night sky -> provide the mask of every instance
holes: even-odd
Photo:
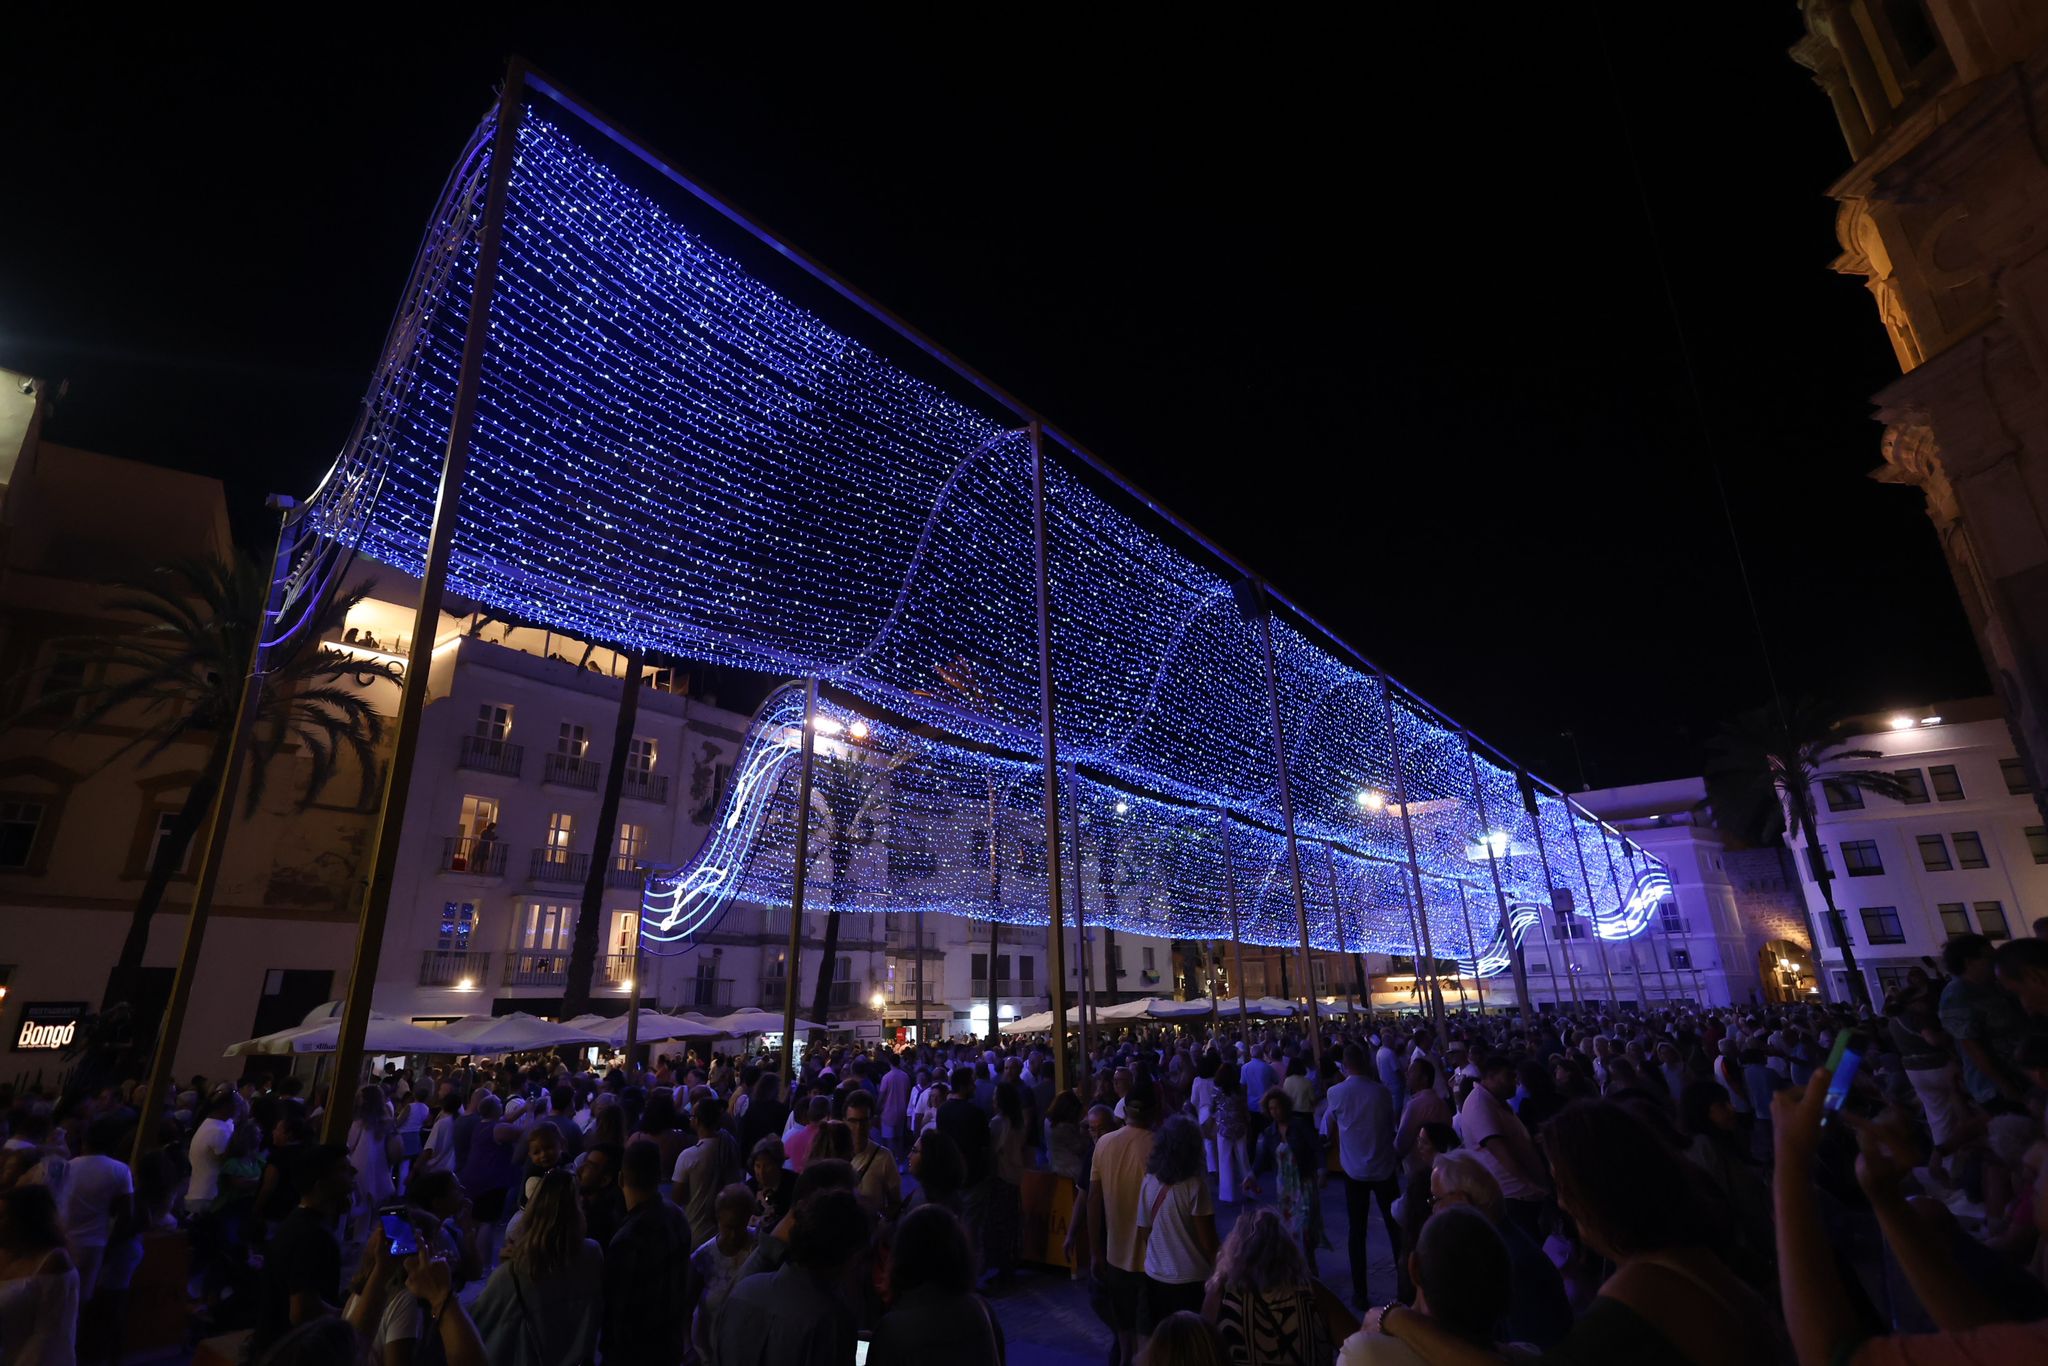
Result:
[[[436,193],[512,53],[520,53],[1048,415],[1441,707],[1559,784],[1579,785],[1572,730],[1593,786],[1695,773],[1715,722],[1768,697],[1763,656],[1708,460],[1718,460],[1780,684],[1858,710],[1983,692],[1984,678],[1916,491],[1871,483],[1880,434],[1867,399],[1898,371],[1861,280],[1835,275],[1830,183],[1848,159],[1824,97],[1784,51],[1801,33],[1792,1],[1721,7],[1709,29],[1669,28],[1611,0],[1598,6],[1428,6],[1330,30],[1184,17],[1182,28],[1105,28],[1091,15],[1025,32],[792,9],[754,31],[577,16],[460,27],[405,9],[331,12],[332,31],[219,26],[195,16],[154,32],[72,7],[12,16],[0,63],[0,136],[10,159],[0,223],[0,365],[71,383],[49,439],[223,476],[254,543],[264,492],[308,493],[346,436]]]

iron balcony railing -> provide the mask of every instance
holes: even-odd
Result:
[[[544,756],[543,783],[594,791],[598,785],[600,766],[591,760],[558,752],[550,752]]]
[[[689,1008],[700,1009],[711,1008],[731,1010],[734,982],[730,979],[692,978],[685,981],[682,994],[684,1005]]]
[[[462,736],[459,741],[458,766],[462,768],[514,777],[520,776],[523,763],[523,747],[508,741],[474,736]]]
[[[999,997],[1035,997],[1040,993],[1035,979],[994,979],[995,994]],[[976,998],[985,998],[990,994],[990,979],[978,978],[972,981],[972,995]]]
[[[449,837],[444,839],[440,867],[441,871],[493,878],[502,877],[505,868],[507,852],[505,844],[497,840],[468,837]]]
[[[515,950],[507,954],[503,982],[504,986],[531,986],[558,987],[566,980],[570,952],[561,950]]]
[[[540,847],[531,852],[529,875],[531,880],[538,883],[558,883],[581,884],[587,881],[589,854],[549,847]]]
[[[664,804],[668,801],[669,781],[666,774],[636,773],[629,771],[622,781],[621,794],[626,798]]]
[[[607,886],[618,888],[641,888],[646,880],[646,867],[638,863],[623,863],[615,859],[607,869],[605,880]]]
[[[484,981],[488,973],[490,954],[483,952],[471,952],[464,950],[429,949],[423,952],[418,985],[432,987],[453,987],[468,990]]]

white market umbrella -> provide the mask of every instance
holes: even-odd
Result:
[[[713,1025],[700,1021],[673,1017],[644,1009],[640,1011],[636,1037],[642,1043],[679,1039],[716,1037],[725,1032]],[[569,1021],[568,1025],[590,1034],[615,1047],[623,1047],[627,1039],[629,1014],[611,1017],[588,1015]]]
[[[231,1045],[223,1056],[269,1055],[273,1056],[331,1053],[337,1050],[341,1020],[329,1019],[323,1022],[302,1025]],[[390,1054],[448,1054],[468,1051],[462,1047],[451,1047],[451,1042],[440,1032],[374,1013],[367,1024],[364,1046],[367,1052]]]
[[[767,1033],[780,1033],[784,1028],[783,1013],[749,1008],[735,1011],[723,1016],[709,1018],[706,1022],[715,1026],[724,1033],[740,1036]],[[799,1018],[794,1022],[794,1029],[799,1032],[830,1028]]]
[[[1247,1003],[1251,1014],[1266,1017],[1288,1017],[1297,1013],[1297,1007],[1290,1001],[1268,996],[1252,999]]]
[[[564,1045],[589,1045],[605,1041],[596,1035],[569,1025],[548,1021],[524,1012],[516,1012],[500,1016],[470,1015],[452,1022],[438,1031],[442,1037],[460,1044],[460,1048],[441,1050],[445,1052],[486,1053],[530,1051]]]
[[[1005,1029],[1012,1032],[1031,1033],[1047,1031],[1051,1028],[1053,1017],[1051,1011],[1047,1010],[1006,1022]]]

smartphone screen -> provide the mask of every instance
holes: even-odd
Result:
[[[868,1359],[871,1342],[864,1336],[857,1340],[854,1366],[866,1366]]]
[[[1847,1029],[1838,1032],[1830,1056],[1831,1079],[1824,1100],[1824,1111],[1821,1122],[1824,1126],[1833,1114],[1839,1111],[1845,1103],[1867,1046],[1860,1037],[1854,1037]]]
[[[418,1251],[417,1237],[411,1221],[402,1214],[387,1213],[381,1216],[382,1227],[389,1241],[389,1250],[393,1256],[410,1256]]]

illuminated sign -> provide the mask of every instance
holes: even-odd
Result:
[[[71,1046],[78,1035],[81,1023],[87,1011],[87,1003],[81,1002],[25,1002],[12,1046],[13,1051],[60,1051]]]

